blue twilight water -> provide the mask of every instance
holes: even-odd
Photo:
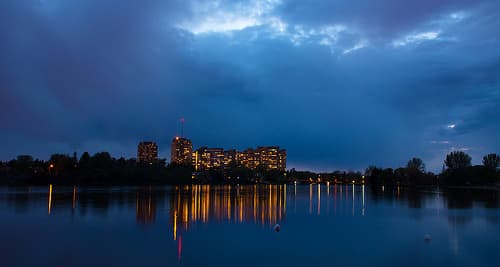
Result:
[[[361,186],[322,185],[136,187],[101,188],[97,187],[32,187],[0,188],[0,266],[411,266],[500,266],[500,194],[498,190],[411,191],[395,188],[374,188]],[[272,225],[281,224],[281,232],[275,232]]]

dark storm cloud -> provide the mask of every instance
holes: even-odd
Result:
[[[35,137],[49,131],[48,141],[70,142],[75,146],[90,139],[118,140],[122,139],[157,138],[166,134],[167,125],[175,125],[178,117],[190,110],[186,104],[201,96],[209,98],[212,94],[240,98],[253,98],[229,90],[245,87],[240,80],[232,76],[230,69],[221,66],[198,63],[189,56],[184,47],[189,41],[190,35],[172,27],[172,20],[186,9],[181,1],[74,1],[70,3],[66,1],[6,1],[2,1],[1,12],[2,41],[0,55],[3,59],[1,71],[2,99],[2,118],[11,123],[1,125],[7,129],[16,128],[20,123],[25,134]],[[223,88],[224,93],[213,88]]]
[[[41,157],[54,152],[111,150],[115,155],[133,156],[137,141],[148,139],[159,141],[162,155],[167,157],[170,138],[180,132],[178,119],[186,117],[185,132],[197,146],[232,147],[240,149],[260,145],[279,145],[288,149],[290,166],[324,169],[344,168],[361,169],[369,164],[397,166],[414,156],[421,156],[433,170],[440,167],[446,150],[465,147],[477,159],[483,152],[500,149],[492,140],[498,137],[499,105],[500,41],[498,37],[500,10],[495,1],[302,1],[271,1],[259,0],[237,1],[67,1],[63,0],[21,1],[0,1],[0,115],[2,120],[0,137],[6,142],[0,158],[10,158],[19,153],[38,153]]]

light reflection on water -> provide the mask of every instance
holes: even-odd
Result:
[[[176,187],[173,191],[174,197],[170,199],[170,206],[171,212],[169,213],[173,227],[173,238],[176,239],[177,233],[177,229],[181,226],[183,231],[188,231],[190,224],[212,222],[251,223],[265,225],[273,225],[282,221],[286,215],[286,185],[252,186],[223,186],[195,185],[193,186]],[[144,212],[146,208],[141,209],[140,204],[136,210],[138,221],[152,221],[149,217],[154,217],[154,214]],[[150,190],[148,196],[150,200],[151,192]],[[151,201],[147,201],[148,206]]]
[[[361,266],[365,265],[408,266],[436,266],[445,264],[453,266],[494,266],[500,259],[498,254],[500,235],[499,190],[456,190],[444,191],[437,189],[418,191],[399,188],[376,188],[352,185],[328,184],[305,185],[233,185],[219,186],[201,185],[166,187],[62,187],[56,186],[21,188],[0,188],[0,235],[7,246],[0,253],[7,266],[49,266],[58,263],[58,251],[72,259],[78,259],[76,266],[104,266],[109,265],[134,266],[138,264],[163,265],[175,264],[193,266],[217,263],[221,266],[232,266],[243,257],[249,266],[269,266],[278,264],[330,266],[332,252],[346,257],[357,257],[357,262],[343,261],[344,257],[335,261],[339,264]],[[271,227],[280,223],[282,231],[278,233]],[[432,242],[423,242],[426,235],[432,236]],[[36,264],[22,255],[37,259]],[[269,259],[262,262],[259,257]]]

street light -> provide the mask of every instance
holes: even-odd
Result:
[[[49,175],[52,176],[52,171],[54,168],[55,167],[53,163],[52,162],[49,166]]]

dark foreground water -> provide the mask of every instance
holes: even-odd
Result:
[[[62,187],[0,188],[0,266],[230,266],[500,266],[500,194],[498,190],[438,191],[417,192],[400,189],[376,188],[347,185],[323,185],[292,186],[211,186],[98,188],[90,187]],[[274,231],[272,225],[281,224],[281,232]]]

